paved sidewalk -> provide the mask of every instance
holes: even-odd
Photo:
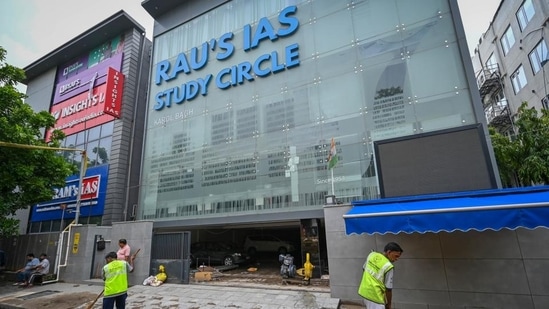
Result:
[[[210,284],[192,284],[186,285],[168,283],[158,287],[137,285],[129,288],[126,308],[131,309],[145,308],[156,309],[195,309],[218,308],[245,309],[287,309],[291,308],[314,309],[335,309],[339,307],[340,300],[331,298],[330,293],[313,287],[290,288],[271,286],[244,287],[235,285],[229,286]],[[28,308],[85,309],[103,289],[102,285],[87,284],[54,283],[47,285],[28,288],[12,289],[6,294],[0,295],[0,308]],[[102,297],[100,297],[92,308],[98,309],[102,307]],[[75,298],[78,305],[70,304],[71,298]]]

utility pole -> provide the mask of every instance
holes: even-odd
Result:
[[[2,142],[0,140],[0,146],[7,147],[29,149],[36,149],[58,151],[63,151],[80,152],[82,156],[80,170],[78,191],[77,192],[76,208],[75,213],[75,224],[78,225],[79,221],[81,203],[81,199],[82,185],[85,172],[87,164],[87,159],[86,150],[79,149],[73,148],[64,148],[32,145],[18,144],[14,143]]]

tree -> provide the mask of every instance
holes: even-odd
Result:
[[[492,127],[490,130],[491,139],[499,169],[502,182],[505,186],[519,185],[517,186],[526,186],[534,184],[549,184],[549,111],[543,109],[540,116],[536,109],[528,107],[528,102],[523,102],[519,108],[517,114],[517,119],[515,122],[517,134],[510,139],[498,133]]]
[[[66,177],[76,172],[75,166],[68,162],[54,150],[44,149],[32,149],[5,147],[0,146],[0,236],[17,235],[19,221],[13,217],[17,210],[26,208],[39,202],[51,200],[53,193],[53,187],[64,187]],[[5,63],[7,51],[0,45],[0,142],[25,145],[44,146],[55,148],[60,146],[60,141],[64,138],[64,134],[58,130],[54,131],[50,142],[46,143],[42,133],[45,128],[52,127],[55,123],[55,118],[46,111],[34,112],[30,105],[24,102],[25,96],[14,87],[25,78],[24,70]]]
[[[518,181],[516,173],[518,166],[516,156],[516,151],[512,148],[516,145],[511,142],[510,138],[501,134],[493,127],[489,127],[490,137],[499,171],[500,177],[503,187],[512,187],[517,185]]]

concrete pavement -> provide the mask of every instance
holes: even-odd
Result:
[[[288,308],[319,309],[339,309],[340,299],[331,298],[329,288],[309,286],[299,286],[249,285],[229,282],[222,285],[217,283],[195,283],[186,285],[169,283],[156,287],[137,285],[129,288],[126,308],[131,309],[143,308],[160,309],[195,309],[218,308],[247,309],[284,309]],[[22,288],[3,286],[0,295],[0,308],[27,308],[84,309],[101,293],[103,286],[97,282],[89,282],[80,284],[64,283],[59,282],[51,284],[29,288]],[[102,297],[100,297],[92,308],[102,308]]]

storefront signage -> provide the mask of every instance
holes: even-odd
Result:
[[[81,216],[97,216],[103,214],[107,185],[108,165],[101,165],[103,166],[93,167],[88,169],[80,187],[79,186],[79,175],[75,175],[69,176],[66,180],[65,186],[61,188],[54,188],[52,200],[35,205],[32,210],[31,219],[32,222],[47,220],[58,220],[62,217],[67,218],[74,218],[75,214],[78,192],[81,189]]]
[[[123,54],[119,53],[89,69],[82,70],[77,74],[69,78],[60,81],[56,86],[56,90],[54,94],[53,104],[56,104],[71,98],[79,94],[89,91],[90,87],[94,87],[105,83],[107,78],[107,73],[110,67],[120,72],[122,64]]]
[[[320,178],[316,179],[315,184],[318,185],[325,184],[329,184],[333,181],[334,183],[339,182],[361,181],[361,175],[349,175],[345,176],[338,176],[333,178]]]
[[[57,79],[56,83],[60,83],[67,79],[72,77],[80,72],[85,71],[88,67],[88,55],[84,55],[79,58],[59,67],[57,74]]]
[[[46,132],[46,140],[49,140],[52,130],[57,129],[63,131],[67,136],[81,131],[107,122],[113,120],[113,116],[109,115],[104,112],[105,108],[105,103],[107,95],[107,85],[103,84],[90,90],[90,91],[78,95],[56,105],[53,105],[50,112],[56,120],[55,127]]]
[[[104,105],[104,113],[112,116],[118,119],[120,118],[122,99],[123,90],[124,84],[124,75],[120,72],[110,67],[107,74],[106,89],[106,101]]]
[[[253,81],[255,76],[260,77],[266,77],[300,65],[298,43],[294,43],[285,46],[282,54],[275,50],[258,56],[253,62],[246,61],[223,68],[215,74],[210,73],[181,84],[159,91],[155,96],[154,110],[159,111],[165,107],[169,108],[174,104],[180,104],[193,99],[199,95],[206,96],[211,85],[224,90]],[[177,79],[182,72],[189,76],[195,71],[202,70],[206,67],[209,57],[215,57],[219,61],[224,61],[230,58],[235,52],[234,32],[228,32],[215,39],[203,43],[201,47],[191,48],[190,55],[181,52],[175,60],[162,60],[156,65],[154,75],[154,84],[161,85]],[[264,40],[273,42],[292,35],[298,30],[299,20],[294,16],[297,11],[297,6],[288,6],[279,13],[277,21],[279,25],[273,25],[266,16],[259,20],[255,29],[249,23],[243,26],[243,41],[239,43],[245,53],[259,47]]]

